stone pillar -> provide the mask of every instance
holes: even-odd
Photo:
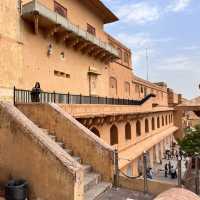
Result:
[[[183,110],[175,110],[173,118],[174,120],[174,125],[178,127],[179,129],[174,133],[175,139],[180,139],[184,137],[183,125],[182,118],[183,114]]]
[[[159,150],[159,144],[156,144],[155,148],[156,146],[155,151],[156,149],[156,162],[159,163],[160,163],[160,159]]]
[[[154,148],[150,149],[149,153],[150,165],[153,169],[154,163],[154,157],[153,159],[154,156],[153,155],[154,151],[153,153],[153,149]]]
[[[133,176],[138,176],[138,159],[135,159],[132,163],[132,172]]]
[[[163,141],[161,141],[160,144],[161,156],[161,160],[164,156],[164,152],[165,152],[163,143],[165,142]]]

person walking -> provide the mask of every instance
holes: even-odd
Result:
[[[165,177],[167,177],[168,173],[168,164],[166,162],[164,169],[165,167]]]
[[[171,170],[172,166],[170,160],[168,164],[169,175],[171,175]]]

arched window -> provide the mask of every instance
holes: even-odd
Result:
[[[160,128],[160,117],[157,117],[157,128]]]
[[[137,119],[136,126],[136,136],[141,136],[141,122],[138,120]]]
[[[125,139],[127,140],[131,140],[131,127],[130,123],[127,123],[125,126]]]
[[[109,83],[110,87],[110,91],[112,96],[116,96],[117,94],[117,79],[113,77],[110,77]]]
[[[94,127],[90,130],[97,136],[100,137],[100,135],[99,130]]]
[[[166,125],[168,125],[168,121],[167,114],[165,117]]]
[[[171,116],[169,114],[168,119],[169,117],[169,125],[171,122]]]
[[[155,120],[153,116],[151,121],[152,125],[152,130],[155,130]]]
[[[148,133],[149,131],[149,123],[148,119],[145,119],[145,133]]]
[[[162,126],[164,126],[164,116],[162,116]]]
[[[115,125],[112,125],[111,129],[110,127],[110,144],[113,145],[118,144],[118,130],[116,126]]]

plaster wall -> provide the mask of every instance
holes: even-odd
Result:
[[[73,150],[74,155],[79,156],[83,160],[84,164],[88,164],[92,166],[93,170],[101,174],[103,179],[107,181],[112,182],[113,176],[113,166],[114,152],[112,148],[108,145],[101,139],[96,136],[72,117],[61,109],[60,107],[54,104],[22,104],[17,106],[27,117],[33,121],[39,126],[43,128],[48,129],[50,132],[55,134],[58,138],[62,138],[63,143],[67,146],[65,147]]]
[[[1,123],[0,130],[0,142],[1,140],[0,149],[0,184],[4,185],[9,179],[24,179],[28,181],[29,187],[29,199],[40,199],[65,200],[67,199],[72,200],[76,199],[81,200],[83,199],[83,170],[79,163],[75,162],[70,156],[50,139],[37,127],[16,108],[11,104],[0,102],[0,119]]]

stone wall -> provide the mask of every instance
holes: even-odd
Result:
[[[120,176],[119,181],[119,186],[125,188],[142,192],[144,191],[144,180],[142,179],[132,179]],[[148,180],[148,192],[153,194],[156,195],[157,195],[176,186],[175,184],[169,183],[158,181],[152,180]]]
[[[82,158],[84,164],[90,164],[93,168],[93,170],[101,174],[104,180],[108,181],[112,181],[113,175],[113,157],[114,152],[112,148],[108,145],[104,143],[104,141],[96,136],[67,113],[62,110],[58,105],[54,104],[22,104],[17,106],[21,111],[25,113],[25,115],[41,127],[50,130],[50,132],[54,133],[58,138],[62,138],[63,141],[67,147],[67,148],[72,149],[74,154]]]
[[[145,103],[140,106],[132,105],[133,106],[127,105],[120,105],[92,104],[60,104],[59,106],[65,111],[69,113],[73,116],[77,118],[80,118],[88,116],[98,116],[122,114],[127,114],[148,113],[154,113],[168,111],[173,111],[173,109],[172,108],[164,107],[158,107],[152,108],[153,98],[149,98]]]
[[[61,148],[28,119],[15,107],[12,104],[0,102],[0,184],[5,184],[6,181],[13,178],[15,179],[22,178],[28,181],[29,185],[29,199],[73,200],[71,199],[83,200],[83,170],[80,164],[76,162]]]

